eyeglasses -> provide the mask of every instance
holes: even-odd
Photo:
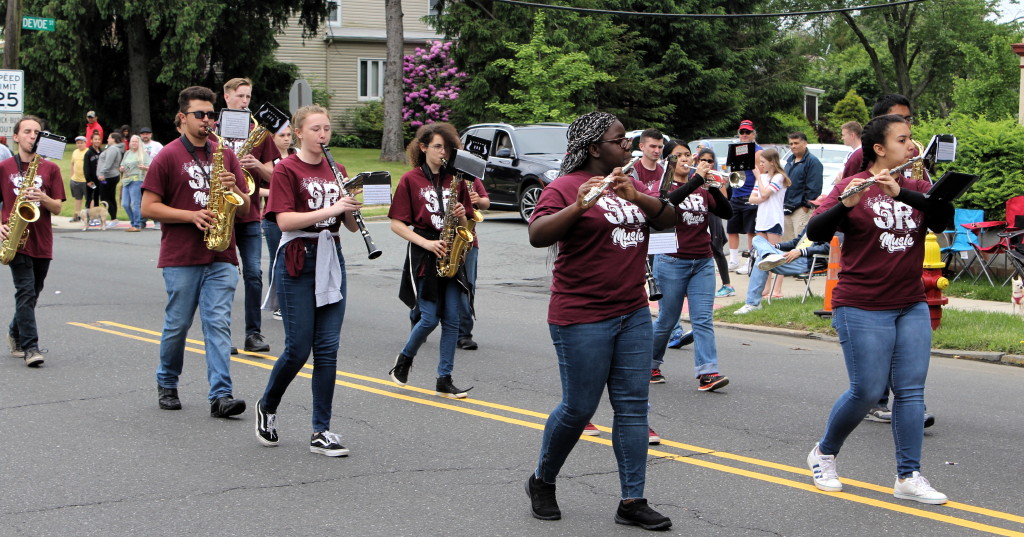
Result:
[[[716,160],[712,159],[698,159],[702,162],[704,162],[714,164]]]
[[[446,147],[442,144],[434,144],[427,146],[428,147],[426,148],[437,151],[439,150],[443,151]]]
[[[197,119],[201,120],[205,117],[209,119],[216,119],[218,114],[214,111],[192,111],[190,112],[185,112],[185,115],[191,115]]]
[[[913,117],[912,115],[909,115],[905,116],[901,116],[903,119],[909,123],[910,123],[913,121]]]
[[[599,140],[593,143],[599,144],[602,143],[617,143],[624,149],[629,149],[632,143],[632,139],[624,136],[624,137],[606,140]]]
[[[739,132],[739,134],[744,135],[752,134],[753,132],[752,130],[746,129],[741,129],[737,132]]]

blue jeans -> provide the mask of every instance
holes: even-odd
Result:
[[[757,263],[765,256],[771,254],[781,254],[785,253],[772,245],[763,237],[755,236],[752,244],[755,251],[755,260],[750,275],[746,304],[756,306],[760,304],[762,295],[769,277],[767,272],[757,268]],[[784,276],[789,276],[807,273],[809,266],[809,259],[805,257],[800,257],[791,262],[774,268],[770,272]]]
[[[457,282],[449,278],[441,278],[438,284],[439,301],[430,301],[423,298],[422,289],[424,278],[418,281],[417,308],[420,314],[419,319],[413,327],[401,354],[413,358],[428,336],[440,323],[442,327],[440,342],[440,357],[437,369],[437,377],[451,375],[454,367],[454,357],[459,331],[461,304],[461,290]]]
[[[122,190],[122,205],[128,216],[131,227],[137,228],[141,228],[142,224],[141,211],[141,191],[142,181],[132,181],[124,183]]]
[[[549,416],[545,425],[536,476],[545,483],[554,483],[566,459],[578,441],[583,430],[597,409],[606,384],[614,414],[612,440],[618,467],[622,499],[643,498],[646,478],[646,464],[648,448],[648,397],[650,382],[650,345],[652,330],[649,309],[645,306],[631,313],[598,322],[564,326],[548,325],[558,359],[563,399]]]
[[[270,265],[267,273],[272,277],[275,273],[275,264],[277,256],[277,252],[281,239],[282,233],[279,227],[275,222],[265,219],[261,221],[262,228],[268,251],[268,257]]]
[[[39,297],[41,293],[51,260],[31,257],[22,253],[16,253],[10,264],[11,271],[15,293],[15,306],[14,315],[9,325],[9,335],[15,339],[23,350],[38,349],[38,333],[35,310]]]
[[[326,431],[330,429],[340,335],[346,307],[347,281],[344,258],[339,247],[338,252],[342,273],[341,293],[343,298],[338,302],[316,308],[315,287],[316,247],[307,248],[302,274],[295,278],[290,276],[284,264],[285,254],[281,252],[275,276],[278,301],[281,308],[285,333],[285,343],[284,350],[272,369],[262,400],[263,408],[270,413],[276,413],[279,404],[290,383],[301,370],[312,352],[313,358],[312,389],[313,398],[312,425],[314,432]]]
[[[661,369],[671,332],[679,322],[684,298],[688,301],[691,325],[694,335],[694,370],[695,378],[705,374],[718,373],[717,350],[712,320],[715,288],[715,274],[713,258],[695,259],[682,259],[660,254],[655,256],[653,274],[663,294],[659,307],[659,314],[654,326],[653,339],[653,359],[651,368]]]
[[[459,331],[459,339],[471,338],[474,325],[474,320],[470,305],[470,298],[468,293],[461,294],[461,309]],[[479,247],[471,247],[467,252],[465,258],[465,268],[469,284],[475,296],[479,250]]]
[[[235,265],[223,262],[216,262],[205,265],[166,267],[162,269],[168,298],[160,347],[160,362],[156,374],[158,385],[165,388],[177,388],[183,367],[186,338],[198,306],[204,338],[208,380],[210,385],[208,397],[211,401],[218,398],[232,395],[232,384],[229,371],[231,342],[230,333],[231,313],[234,294],[238,281],[238,273]]]
[[[825,431],[820,441],[820,449],[823,454],[834,455],[838,454],[847,436],[856,428],[886,390],[887,384],[891,385],[894,396],[891,425],[896,449],[897,472],[900,477],[909,477],[913,471],[919,471],[923,437],[924,389],[930,359],[931,331],[927,302],[919,302],[902,309],[875,311],[864,310],[848,306],[834,308],[833,325],[839,336],[851,386],[836,402],[829,416]]]
[[[242,269],[244,288],[245,336],[261,332],[261,304],[262,300],[261,243],[260,222],[249,222],[241,223],[235,222],[235,237]]]

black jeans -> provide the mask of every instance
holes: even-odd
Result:
[[[107,202],[110,221],[114,221],[117,217],[118,207],[116,196],[118,189],[118,185],[120,181],[120,177],[107,178],[105,185],[101,184],[99,187],[101,191],[101,199]]]
[[[101,199],[101,186],[98,182],[94,182],[95,188],[86,187],[85,206],[86,208],[90,208],[94,206],[99,207]]]
[[[35,313],[35,309],[38,298],[42,290],[51,260],[31,257],[21,253],[17,253],[10,265],[15,291],[15,314],[9,326],[9,334],[17,340],[21,348],[27,351],[34,348],[38,348],[38,334]]]

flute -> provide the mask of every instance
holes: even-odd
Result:
[[[838,199],[841,201],[846,199],[856,194],[865,190],[876,183],[876,179],[871,178],[855,187],[849,189],[839,195]],[[922,156],[911,157],[906,163],[889,170],[889,175],[894,176],[894,177],[902,172],[907,168],[923,158]]]
[[[584,197],[584,203],[589,204],[598,198],[602,193],[614,180],[613,175],[610,174],[605,177],[599,185],[593,187]],[[622,173],[628,175],[641,157],[633,157],[622,169]]]

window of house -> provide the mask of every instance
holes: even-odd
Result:
[[[438,5],[440,4],[440,0],[427,0],[428,6],[428,16],[438,16],[439,12]]]
[[[359,59],[359,100],[378,100],[383,97],[385,59]]]
[[[342,13],[341,3],[340,0],[328,0],[327,11],[327,21],[329,25],[335,25],[340,26],[342,21],[341,17]]]

